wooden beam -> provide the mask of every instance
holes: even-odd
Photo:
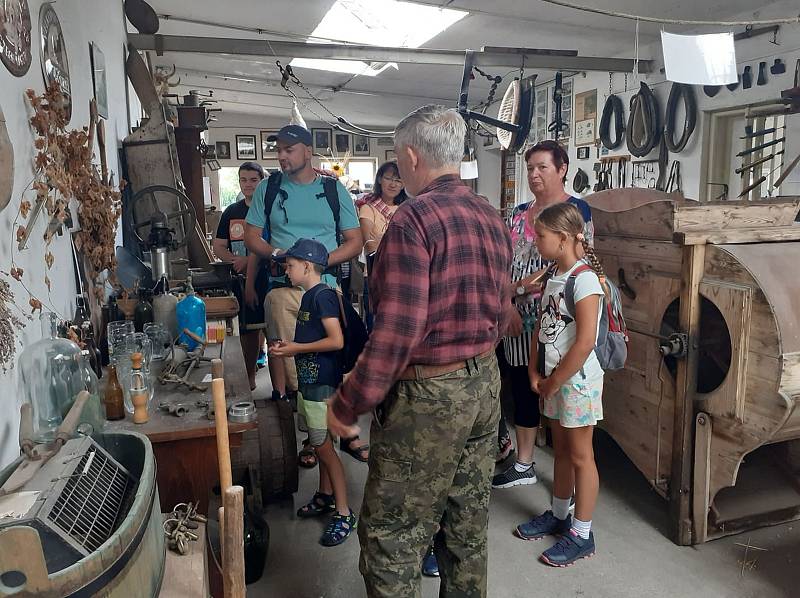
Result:
[[[685,359],[678,360],[676,380],[676,396],[674,412],[672,463],[670,485],[670,526],[673,539],[678,545],[690,545],[692,541],[692,522],[691,517],[692,495],[692,469],[694,416],[694,402],[696,394],[699,340],[699,332],[701,297],[699,293],[699,284],[703,275],[706,245],[694,245],[683,247],[682,274],[679,317],[679,328],[688,334],[689,342],[688,352]]]
[[[707,413],[698,413],[695,422],[695,440],[693,486],[693,506],[692,510],[693,528],[693,543],[704,543],[708,536],[708,522],[710,475],[710,456],[712,432],[712,419]]]
[[[719,230],[715,231],[680,232],[673,234],[673,241],[677,244],[681,245],[722,244],[738,244],[787,241],[800,241],[800,224],[787,226]]]

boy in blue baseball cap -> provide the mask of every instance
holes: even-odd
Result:
[[[274,258],[277,262],[285,262],[285,271],[292,284],[306,290],[301,300],[293,342],[279,341],[270,348],[270,354],[279,357],[294,357],[299,385],[298,415],[305,420],[311,444],[315,449],[319,461],[320,487],[310,501],[297,512],[298,517],[305,518],[334,513],[320,538],[320,543],[325,546],[334,546],[343,543],[355,528],[356,518],[348,503],[344,470],[327,428],[327,398],[333,395],[342,378],[342,370],[338,352],[344,347],[344,337],[340,321],[340,304],[336,292],[321,281],[321,276],[328,264],[328,252],[324,245],[314,240],[301,238],[286,252]]]

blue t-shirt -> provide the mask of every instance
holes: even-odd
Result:
[[[323,244],[330,253],[337,248],[335,221],[324,193],[322,179],[319,175],[310,184],[299,184],[290,180],[288,176],[282,176],[280,186],[288,195],[285,201],[279,193],[276,197],[270,213],[270,244],[275,247],[287,250],[300,238],[313,239]],[[338,180],[336,184],[340,208],[340,227],[342,231],[356,229],[360,226],[352,196]],[[256,188],[246,220],[248,224],[264,229],[266,224],[264,201],[268,179],[263,179]],[[321,280],[333,288],[337,283],[335,276],[325,275]],[[286,282],[286,277],[282,276],[272,280]]]
[[[327,335],[321,319],[326,318],[339,318],[340,308],[337,293],[324,283],[320,283],[305,293],[302,298],[298,313],[294,341],[298,343],[309,343],[324,339]],[[322,384],[335,387],[340,384],[342,377],[338,351],[296,354],[295,359],[298,380],[299,384]]]

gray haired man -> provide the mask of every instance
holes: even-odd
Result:
[[[499,377],[494,349],[502,330],[512,252],[508,231],[496,210],[485,199],[473,193],[458,177],[467,126],[456,111],[439,106],[424,106],[401,120],[394,134],[400,174],[408,193],[417,197],[398,208],[379,246],[370,280],[375,319],[372,334],[356,366],[329,403],[328,424],[332,433],[347,437],[357,433],[356,416],[376,409],[371,434],[370,466],[358,532],[362,548],[360,566],[370,598],[399,598],[420,596],[420,562],[441,521],[443,529],[435,547],[441,575],[440,597],[486,597],[488,504],[499,410]]]

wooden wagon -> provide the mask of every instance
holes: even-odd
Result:
[[[597,252],[607,272],[623,291],[624,312],[630,331],[629,358],[625,370],[607,373],[604,395],[605,428],[660,494],[669,500],[672,535],[678,544],[694,544],[762,525],[800,518],[800,227],[795,223],[800,197],[758,202],[700,203],[650,190],[624,189],[599,192],[586,198],[594,214]]]

